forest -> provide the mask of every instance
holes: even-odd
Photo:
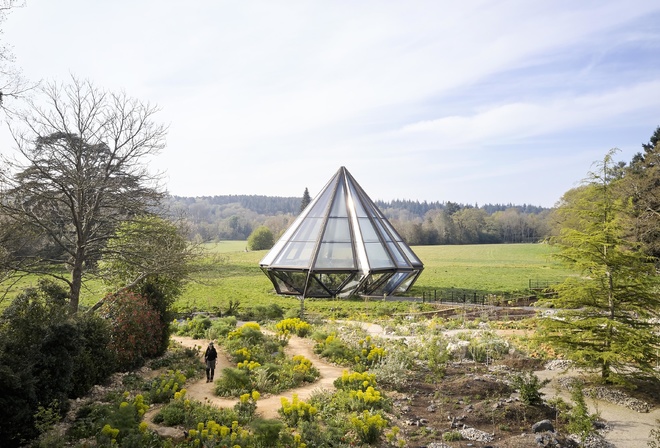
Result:
[[[390,201],[376,200],[376,204],[409,245],[518,243],[543,241],[551,235],[551,209],[538,206],[506,204],[467,205],[448,201],[421,202],[414,200],[394,200]],[[300,212],[302,197],[274,197],[258,195],[218,195],[219,196],[188,197],[170,196],[164,202],[164,207],[169,216],[183,219],[187,225],[189,238],[194,241],[203,242],[226,240],[246,240],[251,233],[260,226],[266,226],[277,238]]]

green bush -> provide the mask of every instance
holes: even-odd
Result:
[[[211,319],[207,316],[199,315],[191,319],[187,319],[183,322],[178,325],[177,332],[178,335],[191,337],[194,339],[201,339],[207,337],[207,330],[211,327],[212,323]]]
[[[367,410],[350,419],[353,427],[358,436],[359,440],[363,443],[372,444],[376,442],[380,439],[384,429],[388,426],[387,422],[380,414],[376,413],[375,414]]]
[[[186,376],[180,371],[167,370],[169,371],[159,374],[159,377],[154,379],[151,384],[149,394],[150,403],[164,403],[169,402],[180,389],[186,380]]]
[[[519,391],[521,401],[528,405],[537,405],[543,402],[542,395],[544,394],[539,391],[551,381],[548,379],[541,381],[533,372],[526,372],[526,373],[514,375],[512,379],[513,386]]]
[[[237,321],[236,317],[232,316],[228,316],[220,318],[211,321],[210,326],[206,332],[206,339],[216,340],[225,337],[232,331],[236,328]]]

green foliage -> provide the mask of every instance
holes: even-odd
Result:
[[[239,397],[239,401],[235,404],[234,409],[238,416],[240,422],[248,422],[252,421],[255,415],[256,410],[257,406],[257,402],[260,397],[260,395],[258,391],[253,390],[251,393],[247,393],[243,394]]]
[[[0,445],[11,445],[22,439],[29,440],[38,434],[35,420],[39,407],[61,414],[67,409],[68,399],[86,393],[92,385],[107,378],[112,371],[113,357],[107,355],[108,328],[99,319],[80,316],[70,316],[66,299],[66,291],[52,282],[42,280],[37,288],[30,288],[23,292],[5,309],[0,318],[0,387],[3,392],[0,396]],[[53,403],[59,404],[56,410]]]
[[[76,416],[76,420],[69,430],[67,435],[70,439],[95,438],[97,446],[104,447],[118,446],[125,447],[160,446],[157,439],[147,429],[147,424],[141,420],[148,407],[141,395],[132,396],[127,392],[117,398],[116,402],[104,404],[93,403],[80,408]]]
[[[192,337],[194,339],[199,339],[206,338],[207,334],[207,330],[211,327],[212,323],[211,319],[205,315],[197,315],[191,319],[189,318],[177,325],[176,333],[179,335]],[[221,321],[224,323],[230,321]],[[222,323],[218,324],[222,326]]]
[[[164,368],[170,370],[177,371],[181,371],[186,378],[192,378],[204,370],[204,364],[200,361],[200,348],[188,348],[176,343],[172,343],[167,353],[163,356],[150,361],[148,364],[151,369],[155,370]]]
[[[149,393],[149,399],[151,403],[168,403],[180,389],[186,381],[186,377],[182,372],[178,371],[169,370],[166,372],[161,374],[151,382]]]
[[[167,349],[170,334],[169,323],[174,318],[171,309],[176,298],[181,294],[190,274],[192,262],[199,256],[196,247],[190,245],[186,239],[183,229],[173,223],[155,216],[144,216],[137,219],[122,223],[117,230],[114,238],[109,241],[99,265],[102,275],[107,284],[120,291],[127,289],[146,298],[151,306],[158,314],[161,334],[159,349],[159,355]]]
[[[272,231],[268,227],[264,226],[260,226],[253,231],[249,236],[247,240],[248,248],[253,251],[266,250],[270,249],[274,243],[274,237]]]
[[[348,370],[344,370],[341,377],[336,379],[333,384],[337,389],[344,390],[360,390],[364,392],[370,387],[377,387],[376,381],[376,377],[374,374],[368,373],[353,372],[349,373]]]
[[[294,334],[300,337],[306,337],[312,331],[312,327],[308,322],[303,321],[299,318],[289,318],[282,320],[276,324],[277,334],[286,338],[290,334]]]
[[[111,339],[109,347],[115,354],[120,369],[129,369],[141,365],[145,359],[154,357],[160,352],[162,332],[160,325],[160,319],[158,314],[149,303],[147,299],[128,291],[118,293],[107,296],[100,311],[100,315],[111,323]]]
[[[178,446],[185,447],[214,446],[251,446],[252,438],[248,430],[239,426],[239,422],[235,421],[229,426],[223,425],[212,421],[202,422],[198,423],[196,429],[191,429],[188,431],[189,435],[188,439]]]
[[[233,421],[238,421],[239,417],[235,410],[227,408],[218,408],[214,406],[196,401],[187,399],[184,389],[174,395],[173,400],[166,404],[154,418],[154,422],[168,426],[197,427],[198,422],[202,422],[213,421],[225,426],[231,426]]]
[[[303,356],[299,355],[287,359],[278,340],[272,336],[267,336],[262,333],[258,324],[252,323],[248,323],[228,333],[226,338],[219,340],[233,361],[237,363],[235,368],[225,368],[222,375],[216,382],[216,394],[224,396],[236,396],[253,391],[275,393],[295,387],[303,383],[315,381],[319,376],[318,370]]]
[[[575,434],[579,436],[581,442],[584,443],[588,437],[596,432],[594,424],[598,417],[597,414],[590,414],[585,399],[583,389],[583,384],[579,381],[575,381],[571,387],[571,398],[573,402],[573,406],[568,413],[568,420],[567,429],[571,434]]]
[[[312,422],[318,412],[316,407],[298,398],[298,394],[294,393],[291,402],[285,397],[281,397],[281,403],[282,405],[278,412],[284,419],[288,425],[294,427],[301,421]]]
[[[517,374],[512,377],[512,383],[515,389],[519,390],[521,401],[528,405],[538,405],[543,402],[541,389],[551,381],[547,379],[541,381],[533,372],[526,372],[521,374]]]
[[[372,444],[377,442],[381,438],[383,431],[388,425],[387,420],[383,416],[378,413],[373,413],[370,411],[366,410],[359,414],[351,418],[351,424],[356,432],[360,441],[363,443]]]
[[[592,174],[590,183],[565,195],[558,212],[562,225],[561,233],[555,243],[560,250],[558,257],[580,273],[580,277],[571,277],[557,288],[558,297],[551,302],[559,310],[556,315],[547,316],[540,321],[540,339],[552,345],[581,367],[599,369],[604,382],[614,382],[618,372],[634,370],[656,376],[655,362],[660,344],[660,334],[654,331],[652,319],[660,316],[660,297],[657,293],[658,281],[653,260],[636,249],[636,244],[628,237],[623,218],[629,211],[629,201],[617,193],[618,181],[612,179],[612,151],[599,167],[599,172]]]
[[[463,438],[460,432],[458,431],[447,431],[442,434],[442,439],[447,442],[458,441],[462,440]]]
[[[236,328],[237,321],[236,317],[232,316],[228,316],[216,319],[211,321],[211,324],[206,333],[206,338],[208,339],[215,340],[226,337],[228,334]],[[197,335],[197,332],[193,333]]]

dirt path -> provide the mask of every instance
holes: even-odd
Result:
[[[600,414],[602,420],[606,421],[612,430],[605,432],[605,439],[617,448],[641,448],[646,447],[651,429],[656,428],[656,420],[660,419],[660,407],[646,413],[642,413],[602,400],[586,399],[590,412]],[[550,383],[541,390],[545,397],[554,397],[559,396],[570,403],[571,399],[568,390],[558,388],[558,379],[570,376],[580,377],[580,372],[573,370],[564,371],[554,370],[542,370],[534,372],[541,380],[550,379]]]
[[[265,395],[257,401],[257,413],[264,418],[278,418],[277,410],[281,407],[281,396],[291,400],[294,393],[302,400],[308,399],[314,391],[323,389],[334,390],[333,381],[342,375],[344,368],[330,364],[316,355],[313,351],[313,341],[292,336],[284,350],[287,356],[302,355],[309,359],[320,372],[320,377],[316,382],[294,389],[285,392],[279,395]],[[238,399],[231,399],[214,396],[214,383],[207,383],[205,377],[195,382],[186,385],[188,397],[198,401],[220,407],[233,407]],[[173,336],[172,339],[186,347],[192,348],[201,346],[203,351],[208,344],[209,340],[194,339],[187,337]],[[221,372],[223,368],[234,366],[222,351],[218,349],[218,359],[216,369],[216,378]]]
[[[591,411],[600,413],[602,419],[606,421],[612,429],[605,434],[605,439],[617,448],[639,448],[647,446],[650,430],[656,426],[656,420],[660,419],[660,408],[648,413],[639,413],[624,407],[600,400],[587,400]],[[315,390],[325,389],[334,390],[333,381],[342,374],[344,368],[332,365],[319,357],[313,351],[313,341],[292,336],[285,350],[288,356],[301,354],[310,360],[320,372],[320,378],[315,383],[291,390],[279,395],[264,396],[257,403],[257,412],[264,418],[278,418],[277,410],[281,407],[281,396],[291,400],[294,393],[304,400],[309,398]],[[197,382],[187,385],[187,393],[190,398],[219,407],[233,407],[237,400],[218,397],[213,394],[214,385],[203,378]],[[542,370],[534,373],[541,379],[550,379],[551,383],[541,390],[548,399],[559,395],[570,403],[570,397],[566,391],[559,391],[557,380],[565,375],[578,374],[556,370]],[[203,351],[208,344],[209,340],[195,340],[191,338],[175,336],[174,340],[187,347],[201,347]],[[372,335],[383,336],[384,332],[380,325],[369,323],[362,323],[363,327]],[[218,375],[223,368],[233,366],[220,350],[217,368]],[[447,332],[448,335],[465,330]],[[505,330],[501,333],[513,333]]]

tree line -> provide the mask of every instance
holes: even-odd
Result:
[[[550,235],[550,209],[538,206],[505,204],[468,205],[451,202],[422,202],[410,200],[379,201],[375,203],[409,245],[518,243],[542,241]],[[186,221],[189,231],[188,235],[191,240],[202,242],[222,240],[246,240],[258,227],[265,226],[278,238],[299,213],[306,197],[276,197],[252,195],[222,195],[218,196],[190,197],[171,196],[163,202],[168,215],[179,217]]]

